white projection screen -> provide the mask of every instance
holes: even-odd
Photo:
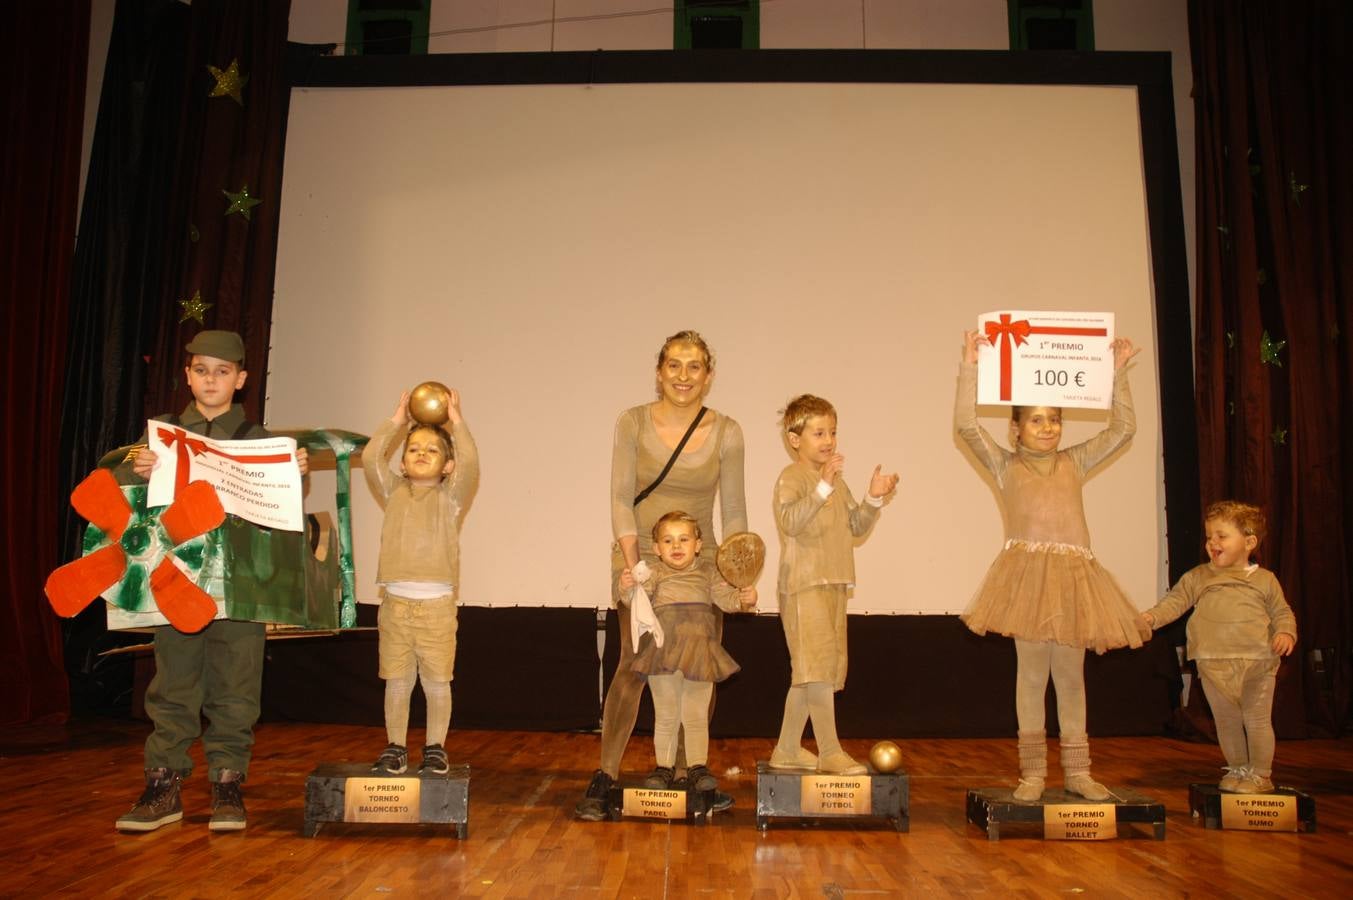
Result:
[[[716,352],[716,379],[707,404],[739,420],[746,438],[746,493],[751,527],[768,541],[760,609],[774,611],[778,548],[770,499],[778,473],[790,460],[777,430],[777,412],[794,393],[818,393],[836,404],[848,486],[859,496],[876,462],[901,474],[901,487],[859,549],[852,613],[943,614],[961,611],[1004,540],[994,489],[953,435],[952,406],[961,335],[983,311],[1004,308],[1109,311],[1142,349],[1130,376],[1140,424],[1134,443],[1086,484],[1085,499],[1095,551],[1141,608],[1154,602],[1165,579],[1164,507],[1153,287],[1137,91],[1134,87],[884,83],[637,83],[293,89],[288,128],[267,408],[274,427],[325,426],[370,433],[406,388],[433,378],[458,388],[482,457],[482,483],[462,532],[462,599],[468,606],[608,606],[609,472],[614,421],[621,410],[654,398],[655,355],[665,335],[687,327],[702,331]],[[359,600],[373,601],[381,513],[354,467],[353,515]],[[1069,411],[1065,442],[1079,441],[1103,426],[1106,413]],[[332,496],[332,473],[319,473],[308,501],[321,510]],[[983,408],[985,427],[1004,436],[1005,410]]]

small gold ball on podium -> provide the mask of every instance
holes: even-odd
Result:
[[[869,758],[871,763],[875,770],[881,773],[890,773],[896,771],[902,764],[900,747],[894,742],[885,740],[877,743],[870,749]]]
[[[449,388],[439,382],[429,381],[420,384],[411,391],[408,403],[408,413],[413,420],[424,425],[442,425],[448,421]]]

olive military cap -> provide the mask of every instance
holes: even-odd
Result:
[[[191,354],[207,356],[227,361],[241,363],[244,358],[245,348],[241,336],[236,332],[224,330],[206,330],[199,332],[184,348]]]

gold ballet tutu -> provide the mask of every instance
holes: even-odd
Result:
[[[1141,647],[1145,636],[1139,629],[1139,614],[1111,575],[1097,561],[1087,548],[1066,544],[1032,543],[1012,539],[996,558],[961,619],[976,634],[991,632],[1030,641],[1046,641],[1093,650],[1097,653],[1124,646]]]
[[[739,671],[740,667],[722,646],[717,637],[717,624],[713,607],[707,604],[673,604],[656,608],[655,612],[664,634],[663,647],[656,647],[651,633],[644,635],[632,666],[634,671],[647,675],[681,673],[689,680],[719,682]]]

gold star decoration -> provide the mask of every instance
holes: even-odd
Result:
[[[251,197],[246,183],[239,192],[233,193],[225,190],[221,191],[231,202],[223,215],[227,216],[233,213],[239,213],[246,221],[251,220],[250,210],[263,201]]]
[[[198,289],[190,299],[178,301],[184,312],[180,319],[180,323],[185,322],[190,319],[195,319],[200,325],[205,325],[204,314],[213,304],[204,302]]]
[[[1294,172],[1290,172],[1289,177],[1289,188],[1293,202],[1299,207],[1301,204],[1301,194],[1310,189],[1308,184],[1299,183]]]
[[[1288,433],[1287,429],[1276,426],[1270,436],[1275,446],[1281,445],[1285,445]]]
[[[241,92],[249,77],[240,73],[237,59],[233,59],[224,71],[208,64],[207,68],[216,81],[208,96],[214,98],[228,96],[235,100],[239,105],[244,106]]]
[[[1287,340],[1274,341],[1265,329],[1262,335],[1260,345],[1261,363],[1282,367],[1282,361],[1279,354],[1286,345]]]

